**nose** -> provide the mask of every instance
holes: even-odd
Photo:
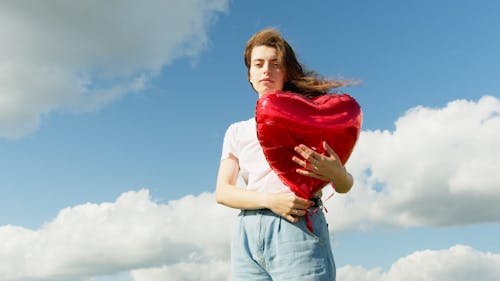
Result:
[[[271,63],[268,62],[264,63],[263,68],[262,67],[263,72],[267,74],[268,73],[270,73],[270,64]]]

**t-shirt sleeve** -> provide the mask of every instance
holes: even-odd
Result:
[[[225,159],[231,156],[232,155],[237,158],[239,157],[239,151],[238,138],[237,133],[238,135],[238,129],[236,125],[237,124],[231,124],[226,131],[224,138],[222,150],[221,160]]]

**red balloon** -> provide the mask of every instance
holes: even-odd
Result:
[[[294,151],[294,147],[300,144],[306,145],[322,154],[327,154],[321,142],[326,141],[338,155],[342,163],[346,163],[352,152],[361,130],[362,116],[361,108],[354,98],[346,94],[327,94],[310,99],[292,92],[275,91],[264,96],[257,101],[256,110],[257,135],[267,161],[282,181],[286,185],[298,196],[309,200],[315,193],[323,188],[328,183],[323,181],[296,173],[296,169],[301,167],[291,160],[293,156],[301,156]]]

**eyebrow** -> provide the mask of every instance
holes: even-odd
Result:
[[[257,59],[253,59],[252,62],[259,61],[266,61],[266,59],[260,58],[255,58]],[[279,61],[278,58],[274,58],[269,61],[277,61],[275,62]]]

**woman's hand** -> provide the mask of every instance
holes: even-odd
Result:
[[[273,194],[268,194],[268,199],[267,208],[274,212],[274,213],[283,217],[289,221],[294,223],[298,221],[300,217],[306,215],[307,211],[314,203],[311,201],[298,197],[293,194],[285,193],[281,193]]]
[[[291,159],[300,166],[303,167],[296,170],[297,173],[315,178],[327,182],[331,182],[334,184],[336,192],[344,193],[349,191],[352,186],[353,182],[352,176],[348,173],[335,152],[326,142],[323,142],[323,146],[328,155],[321,154],[302,144],[295,147],[295,150],[303,159],[295,156]]]
[[[262,192],[240,188],[236,186],[237,175],[239,170],[238,160],[233,155],[221,161],[217,180],[216,193],[216,201],[220,204],[230,207],[244,210],[269,209],[278,215],[294,223],[298,221],[300,217],[305,215],[307,211],[313,204],[313,202],[296,196],[292,193],[274,193]]]

